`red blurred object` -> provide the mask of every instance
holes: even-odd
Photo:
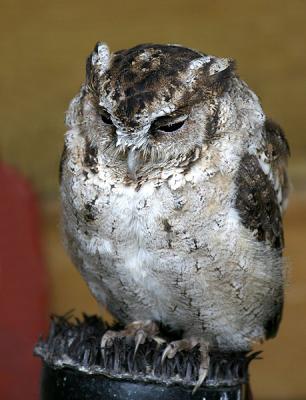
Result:
[[[40,361],[32,355],[33,347],[39,335],[47,331],[47,317],[48,313],[45,270],[42,259],[37,201],[29,183],[13,169],[0,163],[0,398],[5,400],[30,399],[39,399]]]

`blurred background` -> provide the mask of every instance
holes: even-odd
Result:
[[[1,154],[2,164],[1,190],[16,179],[17,190],[12,189],[12,193],[19,193],[21,180],[22,191],[32,194],[19,198],[17,208],[33,216],[34,228],[22,234],[20,230],[26,223],[13,208],[9,197],[0,197],[3,218],[10,222],[1,226],[2,254],[18,254],[18,240],[24,246],[26,237],[38,237],[36,266],[30,266],[33,255],[25,255],[28,247],[11,263],[9,273],[7,258],[0,258],[0,287],[1,311],[5,321],[9,313],[16,318],[10,325],[21,335],[26,336],[22,324],[32,321],[35,309],[35,338],[46,328],[46,316],[50,313],[62,314],[71,309],[75,309],[75,314],[101,312],[66,255],[61,241],[58,178],[58,167],[65,129],[63,121],[68,104],[84,79],[86,58],[98,40],[106,41],[113,51],[145,42],[177,43],[220,56],[231,57],[237,60],[239,74],[261,98],[264,110],[284,128],[291,147],[290,174],[292,182],[292,194],[285,220],[286,254],[290,268],[283,322],[277,338],[263,345],[263,360],[254,362],[250,372],[256,400],[291,399],[306,399],[306,148],[306,0],[211,1],[201,0],[162,0],[148,1],[140,0],[120,1],[0,0],[1,57],[0,68],[1,90],[0,106],[1,120]],[[36,300],[41,306],[39,310],[33,306],[29,309],[26,302],[13,302],[26,286],[25,297],[40,293]],[[16,297],[7,282],[20,280],[22,284],[15,286]],[[36,385],[39,360],[34,360],[36,371],[30,379]],[[4,399],[33,398],[9,394],[4,397],[0,395]],[[1,374],[0,386],[10,379],[14,386],[14,380]],[[25,345],[29,355],[33,339]],[[11,241],[6,243],[8,228],[11,233]],[[5,360],[2,356],[1,369],[5,370]],[[0,336],[7,331],[1,324]],[[38,290],[28,284],[36,281]],[[0,337],[5,346],[7,337]],[[25,267],[26,256],[30,261]],[[25,391],[18,385],[20,393]],[[41,294],[39,288],[45,288]]]

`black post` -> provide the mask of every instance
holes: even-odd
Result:
[[[47,341],[40,340],[35,348],[34,353],[42,358],[43,364],[41,386],[41,400],[169,400],[184,400],[188,399],[197,400],[251,400],[251,394],[249,388],[248,366],[251,360],[255,358],[257,354],[249,355],[242,353],[211,353],[209,371],[203,385],[193,394],[192,393],[197,377],[199,362],[199,354],[197,348],[191,351],[178,354],[171,360],[167,359],[163,365],[161,361],[161,356],[165,345],[158,347],[155,342],[149,341],[139,347],[137,354],[134,359],[134,345],[133,340],[123,339],[116,339],[111,347],[107,348],[104,362],[100,348],[101,337],[106,328],[100,318],[84,316],[84,321],[76,321],[72,323],[65,317],[59,317],[53,318]]]

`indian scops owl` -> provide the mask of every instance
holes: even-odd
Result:
[[[217,349],[224,351],[249,351],[253,343],[275,335],[281,318],[284,286],[282,211],[286,207],[288,187],[286,167],[289,148],[281,128],[265,116],[257,96],[236,74],[233,60],[208,55],[177,45],[146,44],[111,54],[105,44],[99,42],[87,60],[86,81],[70,105],[66,120],[68,128],[61,163],[61,189],[64,231],[67,245],[72,258],[98,302],[106,305],[114,316],[128,326],[122,333],[136,336],[138,345],[148,336],[157,336],[159,324],[183,333],[181,340],[168,344],[163,357],[173,357],[176,351],[191,348],[200,342],[202,355],[202,382],[208,365],[208,350]],[[111,331],[102,341],[104,345],[115,333]]]

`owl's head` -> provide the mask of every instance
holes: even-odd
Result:
[[[183,160],[193,159],[205,141],[210,139],[216,128],[216,115],[218,111],[218,100],[226,89],[230,80],[234,73],[232,60],[211,56],[177,45],[167,45],[145,44],[111,54],[106,44],[99,42],[87,60],[86,81],[80,101],[82,110],[77,115],[81,119],[82,131],[87,137],[88,141],[109,157],[117,158],[125,164],[130,175],[136,177],[139,170],[144,170],[160,164],[178,165]]]

